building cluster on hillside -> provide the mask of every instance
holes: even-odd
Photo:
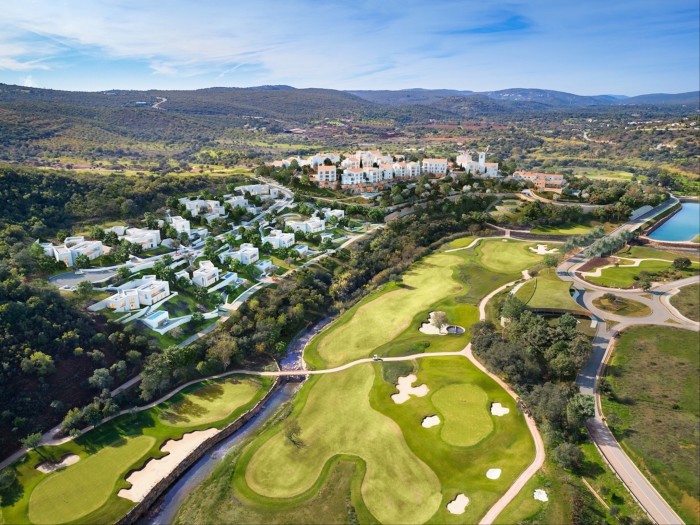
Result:
[[[410,179],[426,174],[442,177],[448,174],[449,164],[448,159],[426,158],[419,161],[406,161],[402,155],[393,156],[377,150],[360,150],[342,157],[337,153],[319,153],[307,158],[293,157],[271,163],[275,167],[289,167],[295,162],[300,168],[307,167],[312,168],[311,180],[323,187],[339,187],[345,190],[376,191],[399,180]],[[466,151],[457,156],[457,166],[463,168],[466,172],[478,177],[498,177],[498,163],[485,162],[486,152],[480,152],[476,161],[472,159],[471,152]]]
[[[145,250],[156,248],[157,246],[161,244],[161,238],[160,231],[156,229],[152,230],[139,228],[132,228],[125,226],[115,226],[105,230],[105,232],[113,232],[117,235],[119,240],[125,240],[133,244],[138,244]]]
[[[82,236],[76,236],[74,237],[66,237],[63,245],[55,246],[51,242],[39,243],[47,256],[55,258],[56,261],[62,262],[68,267],[74,266],[76,260],[79,256],[83,255],[92,260],[104,254],[102,242],[98,240],[87,240]]]

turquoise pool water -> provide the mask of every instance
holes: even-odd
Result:
[[[700,234],[700,203],[683,203],[681,210],[674,215],[657,229],[648,236],[652,239],[663,241],[690,241]]]

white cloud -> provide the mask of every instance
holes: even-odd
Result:
[[[28,75],[21,80],[21,85],[25,86],[26,87],[36,87],[36,85],[32,76],[33,75]]]

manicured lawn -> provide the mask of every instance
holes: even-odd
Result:
[[[607,374],[614,396],[605,396],[603,400],[604,413],[617,438],[635,462],[686,523],[698,523],[700,519],[700,437],[700,383],[697,370],[700,363],[700,342],[696,332],[673,328],[653,326],[633,328],[625,331],[617,344]]]
[[[520,272],[522,270],[535,265],[542,260],[542,256],[537,255],[528,248],[533,247],[538,243],[526,243],[519,241],[504,239],[483,241],[476,247],[476,251],[481,254],[480,261],[486,268],[495,272],[502,273]]]
[[[539,226],[531,230],[534,233],[538,233],[550,235],[560,235],[564,236],[571,235],[580,235],[585,234],[593,230],[592,226],[573,223],[567,223],[557,226]]]
[[[119,479],[126,473],[130,466],[136,462],[150,450],[157,440],[153,437],[143,435],[119,440],[78,462],[74,465],[45,478],[36,487],[30,496],[29,505],[29,518],[33,523],[42,524],[67,523],[87,515],[104,504],[112,494],[113,488]]]
[[[556,274],[556,270],[548,268],[539,272],[536,277],[525,283],[516,293],[516,297],[525,302],[528,307],[536,309],[541,308],[546,308],[561,309],[579,311],[586,310],[574,300],[569,292],[570,288],[570,283],[561,280]]]
[[[700,261],[700,256],[692,253],[676,252],[669,250],[660,250],[645,246],[626,246],[614,255],[621,257],[634,258],[638,258],[642,259],[646,258],[659,259],[664,259],[672,262],[675,259],[681,257],[686,257],[693,261]]]
[[[291,413],[257,437],[244,451],[236,463],[232,497],[227,498],[226,508],[238,505],[298,512],[308,505],[316,505],[315,495],[328,485],[335,464],[333,458],[361,458],[366,466],[364,477],[356,469],[354,480],[359,482],[352,495],[359,491],[369,516],[360,522],[377,521],[384,523],[475,523],[532,460],[534,448],[522,417],[511,398],[462,356],[430,358],[401,364],[400,374],[410,372],[411,363],[419,384],[426,384],[431,391],[423,398],[414,397],[399,406],[389,398],[395,391],[395,374],[383,371],[384,366],[395,367],[395,363],[356,366],[343,372],[314,378],[302,388]],[[446,504],[460,492],[466,493],[472,501],[464,515],[454,516],[446,512]],[[456,446],[444,439],[443,426],[465,433],[474,432],[482,437],[458,436],[457,440],[471,440],[471,447],[463,442]],[[491,416],[487,407],[495,400],[511,409],[505,417]],[[423,417],[439,413],[443,423],[427,430],[420,425]],[[490,480],[484,475],[489,468],[500,468],[504,471],[498,480]],[[219,510],[210,506],[209,514],[200,514],[199,519],[204,522]],[[299,432],[295,445],[289,435],[296,424]],[[199,491],[192,504],[207,497],[205,491]]]
[[[462,248],[467,246],[473,242],[474,237],[463,237],[465,238],[460,238],[453,241],[446,245],[445,245],[444,249],[453,249]]]
[[[166,424],[174,426],[190,426],[213,422],[224,418],[238,408],[250,402],[260,387],[259,383],[250,379],[232,379],[221,381],[210,381],[194,388],[185,390],[159,406],[159,420]]]
[[[175,400],[142,412],[119,416],[76,439],[58,446],[44,447],[31,452],[12,466],[17,474],[17,481],[2,493],[2,518],[0,522],[17,524],[34,523],[113,523],[134,506],[133,502],[117,496],[119,489],[128,487],[125,478],[129,471],[141,468],[150,458],[162,457],[161,447],[168,440],[181,438],[185,433],[214,427],[221,428],[234,421],[263,397],[272,384],[271,378],[235,377],[193,386],[177,395]],[[47,460],[58,461],[68,454],[79,455],[80,461],[57,472],[45,474],[35,469],[37,465]],[[162,418],[164,412],[173,413],[175,404],[184,407],[198,406],[195,412],[190,409],[190,420],[166,423]],[[232,380],[249,386],[245,389],[231,389],[226,386]],[[203,393],[208,397],[204,402]]]
[[[679,293],[673,296],[670,300],[673,306],[679,310],[681,314],[690,319],[696,321],[700,321],[700,284],[695,284],[681,288]]]
[[[489,412],[490,403],[485,392],[478,387],[470,384],[454,384],[442,388],[432,395],[432,402],[440,416],[442,422],[440,436],[442,440],[451,445],[468,447],[478,443],[487,436],[493,429],[492,417]]]
[[[600,277],[585,277],[591,282],[603,286],[609,287],[626,288],[632,287],[638,281],[634,278],[639,276],[640,272],[656,273],[672,269],[672,264],[669,262],[651,260],[653,261],[643,261],[637,266],[622,265],[618,267],[613,267],[602,270]],[[694,263],[690,270],[683,271],[681,277],[685,277],[697,273],[698,269],[698,264]]]
[[[593,304],[597,307],[603,310],[611,313],[617,315],[633,317],[644,317],[651,314],[651,309],[644,304],[630,299],[619,297],[614,301],[610,301],[603,297],[593,300]]]

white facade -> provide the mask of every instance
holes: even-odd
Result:
[[[344,210],[326,208],[322,208],[321,211],[324,215],[324,219],[328,220],[332,217],[336,217],[337,219],[341,219],[345,217],[345,213]]]
[[[197,199],[181,199],[179,200],[191,214],[194,218],[195,217],[201,214],[207,215],[224,216],[225,212],[224,206],[216,200],[208,200],[196,198]]]
[[[160,230],[149,230],[138,228],[127,228],[124,235],[120,237],[120,240],[124,239],[131,243],[141,245],[145,251],[156,247],[161,243]]]
[[[151,305],[169,296],[170,295],[169,284],[167,281],[158,280],[155,275],[145,275],[141,280],[141,284],[135,289],[137,293],[140,304],[145,305]]]
[[[255,268],[259,271],[265,274],[269,273],[272,269],[272,263],[271,261],[267,259],[262,259],[264,260],[260,260],[255,264]]]
[[[294,231],[298,231],[306,233],[317,233],[325,230],[325,221],[316,217],[312,217],[305,221],[286,221],[286,225],[293,229]]]
[[[192,281],[193,284],[200,287],[207,287],[215,283],[219,278],[219,269],[214,264],[209,261],[204,260],[199,263],[199,268],[193,272]]]
[[[270,195],[270,186],[267,184],[254,184],[252,185],[239,186],[234,189],[244,195],[247,191],[251,195]]]
[[[428,173],[438,175],[447,175],[447,159],[425,158],[422,162],[422,173]]]
[[[244,265],[252,264],[259,260],[259,249],[250,243],[243,243],[238,250],[225,252],[226,253],[219,254],[219,260],[223,263],[228,256],[231,260],[237,260]]]
[[[472,160],[472,153],[469,151],[465,151],[456,157],[456,163],[465,169],[466,173],[479,176],[494,177],[498,177],[498,163],[488,163],[485,161],[486,157],[486,152],[479,152],[477,161]]]
[[[85,255],[88,259],[92,260],[100,256],[104,253],[103,246],[101,241],[86,241],[82,237],[68,237],[64,240],[64,244],[60,246],[54,246],[50,243],[40,243],[43,249],[45,254],[54,257],[58,262],[62,262],[68,267],[74,266],[76,258],[81,255]]]
[[[190,234],[190,221],[180,216],[173,216],[171,219],[171,224],[174,229],[179,233],[183,233]]]
[[[383,180],[390,180],[394,178],[394,173],[393,164],[387,163],[379,164],[379,170],[381,174]]]
[[[151,314],[146,317],[141,319],[141,321],[152,329],[158,328],[168,322],[169,318],[169,312],[161,310]]]
[[[331,166],[319,165],[316,172],[311,179],[317,182],[327,183],[331,183],[336,182],[337,178],[336,166]]]
[[[295,241],[295,237],[293,233],[285,233],[280,230],[274,229],[266,236],[262,238],[262,243],[270,243],[274,249],[287,248],[291,247]]]
[[[341,163],[341,167],[348,169],[359,169],[361,162],[361,157],[356,155],[348,155]]]
[[[311,167],[315,168],[318,166],[323,165],[326,159],[333,163],[339,162],[340,158],[337,153],[319,153],[308,158],[308,163]]]
[[[121,290],[107,299],[107,307],[117,312],[127,312],[139,309],[140,305],[137,290]]]

